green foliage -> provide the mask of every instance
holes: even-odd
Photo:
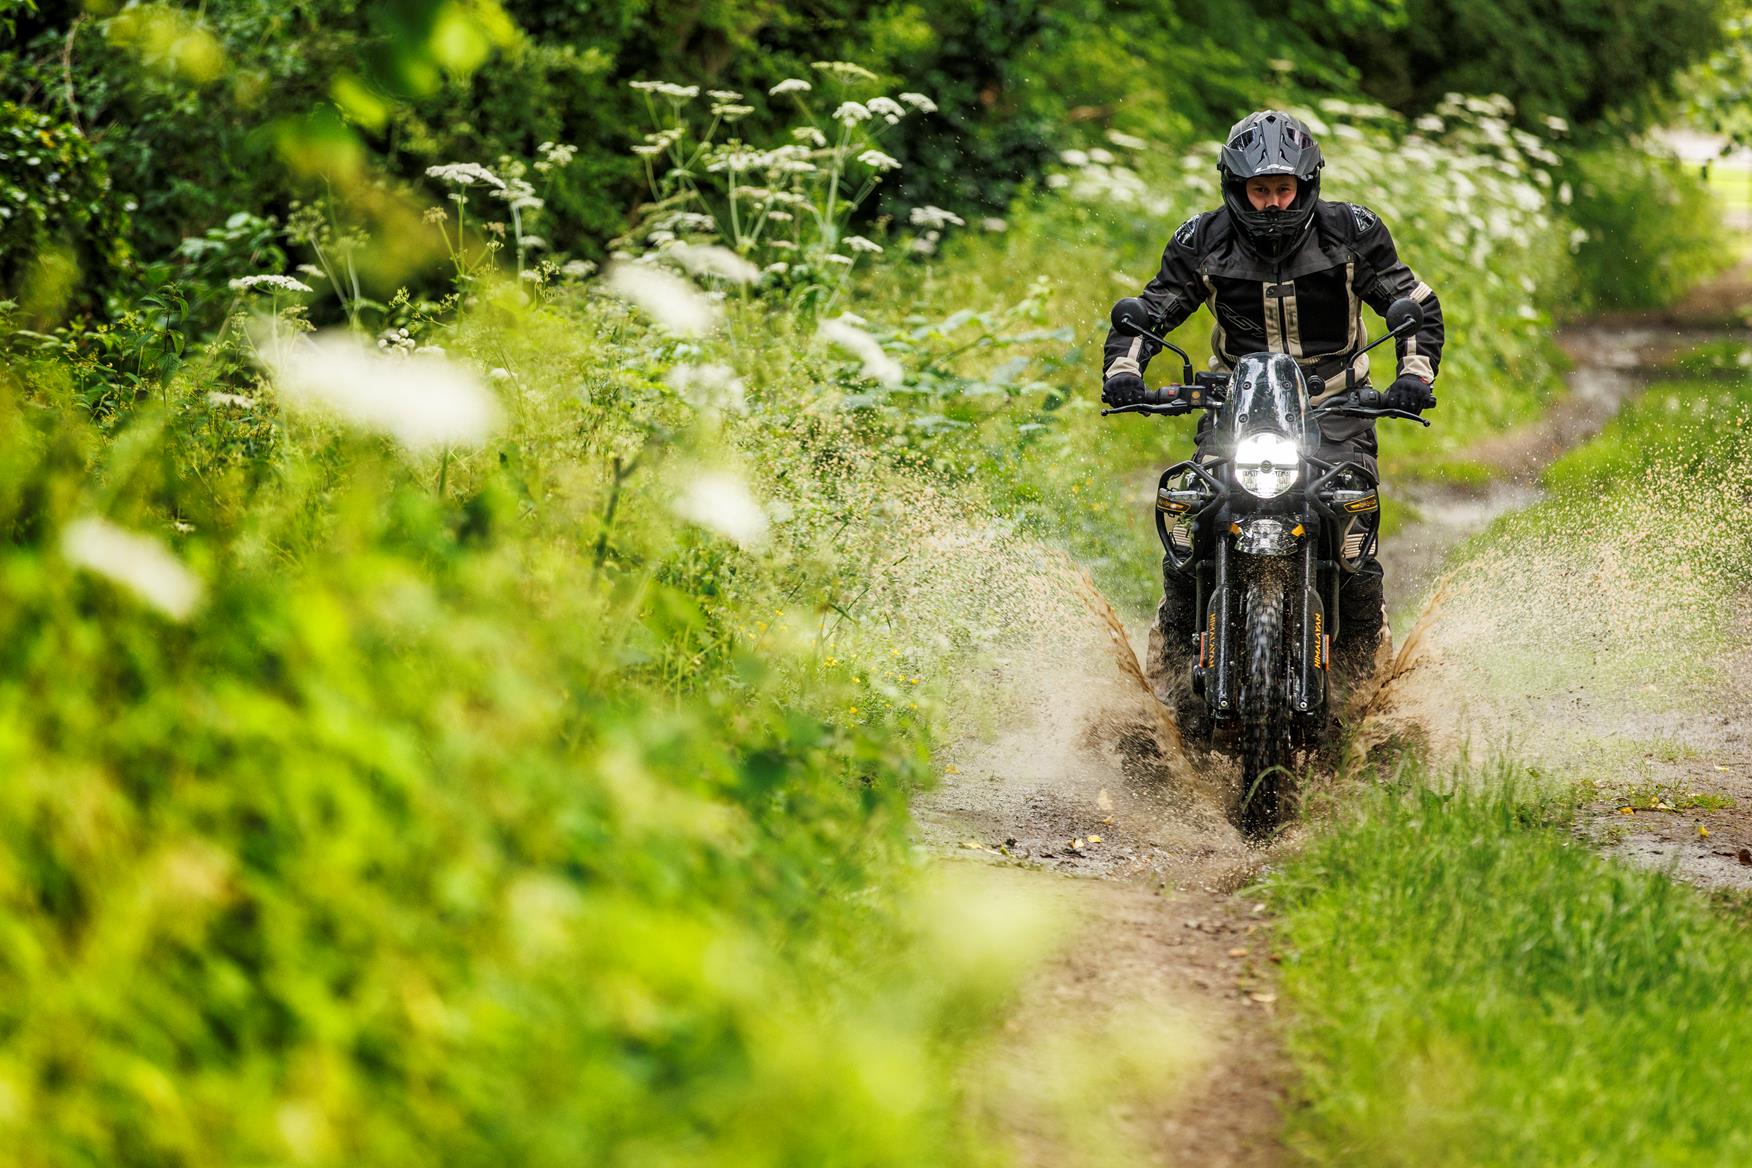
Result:
[[[1449,93],[1501,93],[1529,115],[1561,116],[1586,126],[1616,114],[1644,124],[1673,92],[1676,74],[1703,59],[1722,42],[1722,0],[1562,0],[1558,3],[1522,0],[1481,4],[1458,0],[1408,0],[1402,25],[1357,29],[1339,21],[1309,26],[1310,35],[1356,64],[1364,92],[1408,113],[1432,108]]]
[[[103,162],[79,130],[25,107],[0,99],[0,170],[6,177],[0,191],[0,295],[20,299],[31,320],[54,323],[83,296],[96,295],[122,278],[130,261],[127,211],[119,204]]]
[[[1385,790],[1348,792],[1350,802],[1269,885],[1282,916],[1282,992],[1292,1007],[1289,1046],[1303,1076],[1303,1105],[1291,1110],[1291,1143],[1313,1163],[1355,1165],[1495,1165],[1577,1163],[1719,1164],[1752,1155],[1749,1115],[1737,1086],[1752,1069],[1752,937],[1713,913],[1702,896],[1669,878],[1601,860],[1570,835],[1564,803],[1537,795],[1530,776],[1493,770],[1444,782],[1408,772]]]
[[[700,411],[664,385],[664,344],[601,301],[513,318],[489,300],[446,343],[506,363],[508,428],[483,449],[417,459],[308,415],[281,415],[271,386],[220,399],[189,377],[94,424],[60,364],[27,362],[0,402],[0,531],[0,769],[4,769],[5,1050],[16,1115],[0,1132],[5,1157],[51,1164],[388,1163],[963,1164],[982,1156],[962,1135],[950,1068],[1004,981],[1005,945],[970,950],[966,926],[915,913],[905,902],[905,795],[925,778],[925,675],[939,651],[859,631],[888,602],[865,596],[886,513],[856,506],[905,487],[847,426],[793,416],[789,382],[758,426]],[[733,425],[795,509],[769,551],[742,549],[671,511],[721,449],[717,425]],[[204,598],[185,622],[145,602],[137,558],[78,571],[70,532],[93,513],[149,537],[200,581]]]
[[[1593,148],[1574,152],[1567,161],[1575,198],[1569,214],[1586,234],[1576,256],[1590,304],[1610,308],[1658,307],[1673,302],[1691,287],[1726,267],[1734,257],[1723,248],[1724,230],[1719,209],[1702,180],[1677,162],[1623,149]]]

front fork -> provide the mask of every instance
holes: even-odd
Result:
[[[1203,695],[1215,719],[1221,722],[1235,716],[1239,673],[1237,637],[1237,596],[1231,539],[1216,539],[1212,588],[1204,612],[1204,626],[1198,638],[1199,659],[1194,676],[1194,691]],[[1325,705],[1333,630],[1328,627],[1327,608],[1320,594],[1318,542],[1311,534],[1300,543],[1297,588],[1291,595],[1299,598],[1299,636],[1289,655],[1290,699],[1296,713],[1315,713]]]

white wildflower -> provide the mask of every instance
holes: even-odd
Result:
[[[858,155],[858,161],[879,171],[891,171],[900,168],[901,164],[897,159],[879,150],[869,149]]]
[[[898,386],[905,375],[899,363],[883,349],[877,340],[845,316],[821,321],[817,333],[824,340],[849,352],[861,361],[865,375],[888,387]]]
[[[1105,136],[1109,142],[1124,149],[1135,150],[1143,150],[1149,146],[1147,140],[1115,130],[1108,130]]]
[[[551,168],[563,168],[569,165],[576,155],[578,147],[568,144],[545,141],[537,148],[542,157],[542,161],[535,163],[538,170],[545,170]]]
[[[870,111],[864,104],[854,101],[847,101],[840,104],[835,110],[832,116],[836,120],[847,126],[854,125],[869,119],[871,115]]]
[[[839,265],[850,266],[856,262],[850,257],[836,253],[831,253],[822,258],[824,262]]]
[[[244,409],[250,409],[255,407],[257,403],[256,399],[249,396],[224,392],[212,391],[206,395],[208,402],[216,406],[232,406]]]
[[[580,259],[572,259],[561,265],[560,272],[563,276],[572,279],[582,279],[587,277],[595,270],[596,266],[593,262]]]
[[[335,415],[362,428],[389,436],[411,452],[425,452],[449,447],[481,445],[497,427],[500,419],[498,402],[472,372],[449,362],[437,346],[421,346],[413,359],[373,351],[347,331],[334,330],[292,340],[258,338],[258,351],[270,371],[283,403],[290,409]]]
[[[877,75],[864,67],[851,62],[839,61],[816,61],[811,66],[819,71],[825,72],[843,81],[859,80],[878,81]]]
[[[885,96],[879,96],[867,102],[867,108],[872,115],[883,117],[890,124],[896,124],[907,113],[907,109],[894,100]]]
[[[827,140],[824,134],[817,128],[813,126],[795,127],[791,132],[792,136],[802,142],[819,148],[827,146]]]
[[[922,113],[928,114],[936,111],[938,107],[934,101],[921,93],[913,92],[903,92],[898,95],[900,101],[905,103]]]
[[[727,122],[734,122],[754,112],[754,107],[745,104],[723,103],[717,103],[712,106],[710,111],[713,116],[722,118]]]
[[[314,291],[310,286],[293,277],[274,274],[261,274],[235,278],[229,281],[229,287],[242,292],[264,287],[272,290],[308,293]]]
[[[1067,165],[1075,167],[1081,167],[1087,165],[1090,160],[1087,153],[1079,149],[1068,149],[1060,152],[1060,160]]]
[[[734,103],[742,101],[743,96],[740,92],[716,89],[707,90],[707,95],[719,103]]]
[[[746,413],[746,386],[729,366],[714,363],[699,366],[679,365],[671,369],[666,379],[681,397],[697,409],[705,412],[724,411]]]
[[[487,376],[489,381],[496,383],[508,381],[513,379],[513,375],[508,369],[501,367],[497,367],[488,371]]]
[[[982,229],[991,233],[1001,233],[1006,231],[1008,227],[1006,220],[998,217],[987,217],[981,220]]]
[[[941,229],[947,225],[964,226],[966,221],[953,213],[932,205],[911,208],[908,221],[914,225]]]
[[[860,235],[850,235],[844,241],[845,245],[850,251],[868,254],[879,254],[884,250],[881,246]]]
[[[1110,165],[1117,161],[1116,157],[1109,151],[1103,148],[1097,147],[1088,150],[1088,158],[1092,162],[1104,165]]]
[[[788,78],[771,87],[768,91],[770,96],[781,96],[796,93],[806,93],[812,90],[811,82],[798,78]]]
[[[61,554],[71,563],[105,578],[129,591],[170,618],[182,622],[192,615],[202,599],[203,583],[156,539],[124,529],[98,517],[86,517],[70,523],[61,536]]]
[[[479,183],[501,190],[506,187],[505,182],[486,168],[478,164],[470,162],[459,162],[428,167],[426,171],[427,176],[462,187],[470,187]]]
[[[679,243],[664,253],[674,258],[690,273],[696,276],[712,277],[738,284],[751,283],[759,279],[760,272],[757,266],[728,248],[718,245],[694,245]]]
[[[766,216],[770,221],[777,222],[793,222],[795,217],[788,211],[770,210],[766,212]]]
[[[1545,126],[1555,134],[1566,134],[1569,129],[1569,124],[1565,119],[1551,114],[1543,119]]]
[[[629,263],[615,263],[607,272],[604,283],[608,291],[636,305],[665,330],[677,335],[700,336],[717,326],[720,311],[690,282],[682,277],[644,265]]]
[[[304,263],[296,266],[295,270],[314,279],[327,279],[327,273],[321,268],[313,264],[308,263]]]
[[[1050,189],[1056,190],[1065,188],[1070,185],[1070,180],[1068,176],[1060,173],[1054,173],[1047,175],[1045,181],[1045,185]]]
[[[674,503],[674,510],[682,518],[745,547],[758,546],[766,537],[769,523],[768,516],[741,478],[725,472],[705,472],[693,477]]]

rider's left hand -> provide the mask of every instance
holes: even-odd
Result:
[[[1433,393],[1430,383],[1414,375],[1406,374],[1397,378],[1384,394],[1384,405],[1390,409],[1419,413],[1433,404]]]

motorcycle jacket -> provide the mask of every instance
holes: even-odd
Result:
[[[1246,245],[1227,207],[1192,217],[1178,229],[1164,251],[1161,268],[1139,295],[1155,316],[1155,331],[1166,335],[1206,304],[1215,318],[1212,366],[1226,373],[1245,354],[1262,351],[1288,353],[1306,371],[1325,379],[1324,391],[1312,399],[1317,404],[1366,385],[1369,377],[1368,355],[1357,355],[1368,342],[1362,307],[1384,314],[1393,299],[1408,297],[1421,305],[1424,323],[1415,335],[1397,340],[1398,373],[1434,381],[1445,335],[1438,297],[1399,258],[1387,228],[1375,214],[1358,204],[1318,201],[1312,227],[1294,250],[1276,262],[1263,259]],[[1104,350],[1104,379],[1123,373],[1141,374],[1160,347],[1146,338],[1126,336],[1110,331]]]

